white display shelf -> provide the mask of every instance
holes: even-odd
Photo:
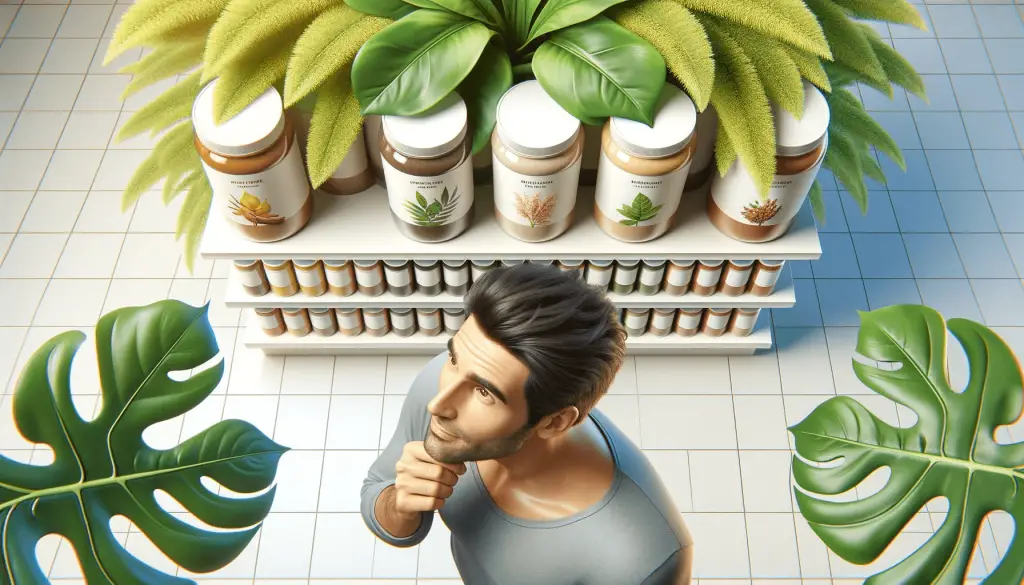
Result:
[[[267,336],[253,319],[248,319],[244,335],[244,343],[248,348],[260,350],[269,355],[346,355],[350,354],[369,355],[416,355],[435,354],[444,350],[449,336],[443,333],[436,336],[427,336],[418,332],[408,337],[401,337],[390,333],[378,338],[366,334],[350,337],[339,335],[324,337],[312,333],[303,337],[296,337],[287,333],[277,337]],[[647,334],[627,339],[627,352],[631,355],[752,355],[756,350],[770,349],[772,342],[771,328],[763,324],[759,318],[759,328],[744,338],[727,334],[720,337],[711,337],[701,334],[691,337],[671,336],[659,337]]]
[[[684,197],[678,225],[662,237],[646,243],[627,243],[614,239],[600,230],[593,218],[593,188],[581,187],[577,201],[575,223],[566,233],[548,242],[527,243],[508,236],[499,228],[494,217],[491,186],[478,185],[475,192],[476,216],[473,225],[461,235],[446,242],[430,244],[411,240],[398,231],[391,219],[386,191],[378,185],[353,196],[336,196],[317,192],[313,217],[304,229],[288,239],[271,243],[258,243],[246,239],[213,207],[199,251],[205,259],[507,259],[659,259],[814,260],[821,256],[821,248],[809,204],[803,207],[789,232],[775,241],[757,244],[739,242],[720,233],[708,220],[705,212],[706,196]]]
[[[395,307],[430,308],[463,308],[463,297],[446,293],[430,296],[419,293],[401,297],[386,292],[382,295],[371,297],[356,293],[345,298],[329,293],[315,297],[299,293],[289,297],[281,297],[271,293],[261,296],[253,296],[246,293],[236,270],[231,270],[225,297],[226,306],[234,308],[327,308],[357,308],[368,307],[391,308]],[[732,297],[719,294],[700,296],[690,293],[680,296],[672,296],[663,292],[655,295],[642,295],[636,292],[628,295],[609,293],[608,298],[618,307],[665,308],[788,308],[793,306],[797,300],[789,267],[784,265],[773,293],[768,296],[756,296],[749,293]]]

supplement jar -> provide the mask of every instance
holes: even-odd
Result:
[[[474,194],[473,171],[467,136],[467,109],[463,100],[454,92],[436,105],[418,116],[383,116],[380,146],[392,219],[400,232],[412,240],[431,243],[446,241],[458,236],[471,225],[474,215]]]
[[[768,192],[762,195],[744,164],[737,160],[724,176],[715,176],[708,196],[707,207],[708,218],[720,232],[738,241],[757,243],[770,241],[783,236],[792,224],[809,193],[824,159],[827,147],[827,134],[830,118],[829,106],[821,91],[804,81],[805,99],[803,117],[798,119],[773,103],[772,109],[776,128],[777,151],[775,175]]]
[[[281,96],[275,88],[269,88],[236,116],[217,125],[214,120],[214,90],[219,81],[215,80],[201,90],[192,107],[192,121],[195,131],[194,143],[213,193],[211,212],[222,214],[246,239],[261,242],[271,242],[286,239],[299,231],[310,221],[314,206],[311,187],[290,117],[285,115]]]
[[[512,87],[501,99],[497,107],[497,119],[491,142],[493,157],[493,189],[496,220],[502,230],[514,238],[529,242],[541,242],[553,239],[566,231],[573,221],[583,146],[583,134],[580,121],[567,112],[549,96],[538,81],[527,81]]]
[[[666,84],[659,99],[653,127],[643,123],[620,118],[611,118],[605,125],[602,135],[602,150],[595,194],[594,217],[599,227],[607,234],[621,241],[640,242],[652,240],[666,233],[676,219],[694,148],[692,137],[696,121],[696,109],[688,96],[673,85]]]

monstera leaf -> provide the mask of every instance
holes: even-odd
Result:
[[[946,374],[946,333],[943,319],[936,311],[919,305],[893,306],[862,314],[856,351],[869,359],[899,365],[892,370],[852,362],[857,377],[874,391],[915,411],[919,421],[907,428],[896,428],[884,423],[851,397],[836,397],[826,402],[792,428],[799,457],[793,463],[797,503],[816,534],[837,554],[851,563],[868,564],[877,558],[929,499],[947,497],[950,509],[942,525],[926,543],[900,563],[866,580],[867,585],[920,583],[962,585],[985,515],[1001,510],[1013,515],[1018,531],[1003,559],[984,582],[988,585],[1006,585],[1024,582],[1024,540],[1020,536],[1024,513],[1024,443],[1000,444],[993,437],[998,427],[1012,424],[1020,417],[1024,403],[1024,382],[1016,357],[1001,338],[982,325],[963,319],[949,319],[948,328],[964,349],[970,364],[970,378],[963,393],[952,388]],[[892,476],[878,493],[854,502],[835,502],[814,498],[812,494],[843,494],[880,468],[888,468]],[[817,467],[799,459],[820,463],[840,464]]]
[[[54,336],[31,356],[18,382],[13,401],[15,424],[26,440],[51,447],[55,460],[48,466],[26,465],[0,456],[0,583],[7,585],[40,585],[49,583],[35,556],[36,544],[42,536],[56,532],[71,541],[86,579],[90,585],[169,585],[194,583],[153,569],[126,551],[110,529],[112,517],[126,516],[171,560],[193,573],[209,572],[227,565],[247,546],[270,509],[276,488],[246,499],[218,496],[199,481],[205,476],[237,493],[261,492],[273,483],[279,459],[286,450],[245,421],[224,420],[170,450],[153,449],[141,439],[145,428],[188,412],[213,392],[223,375],[223,362],[187,377],[180,375],[216,357],[219,348],[207,319],[207,306],[196,308],[172,299],[147,306],[119,309],[102,317],[96,328],[97,360],[102,388],[102,405],[95,419],[86,423],[73,406],[70,383],[72,360],[86,336],[77,330]],[[207,525],[229,530],[213,532],[185,523],[161,508],[154,497],[157,490],[165,491]]]

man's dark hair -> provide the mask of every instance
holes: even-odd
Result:
[[[525,395],[528,408],[528,425],[532,427],[544,417],[569,406],[578,407],[581,422],[610,386],[624,359],[626,333],[619,321],[616,308],[599,289],[587,285],[579,270],[564,272],[553,266],[527,263],[490,269],[474,282],[465,299],[466,313],[474,317],[484,333],[524,363],[530,373],[525,384]]]

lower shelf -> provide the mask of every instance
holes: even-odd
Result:
[[[427,336],[417,332],[408,338],[389,333],[378,338],[365,334],[352,337],[337,335],[326,337],[310,334],[304,337],[297,337],[287,334],[277,337],[267,336],[254,319],[247,319],[244,341],[247,348],[258,349],[269,355],[381,355],[437,354],[444,350],[449,336],[443,333],[436,336]],[[727,334],[720,337],[712,337],[702,334],[691,337],[672,335],[661,337],[648,334],[627,339],[627,350],[632,355],[750,355],[758,350],[769,349],[772,344],[771,328],[764,324],[765,320],[763,315],[759,327],[747,337],[740,337]]]

